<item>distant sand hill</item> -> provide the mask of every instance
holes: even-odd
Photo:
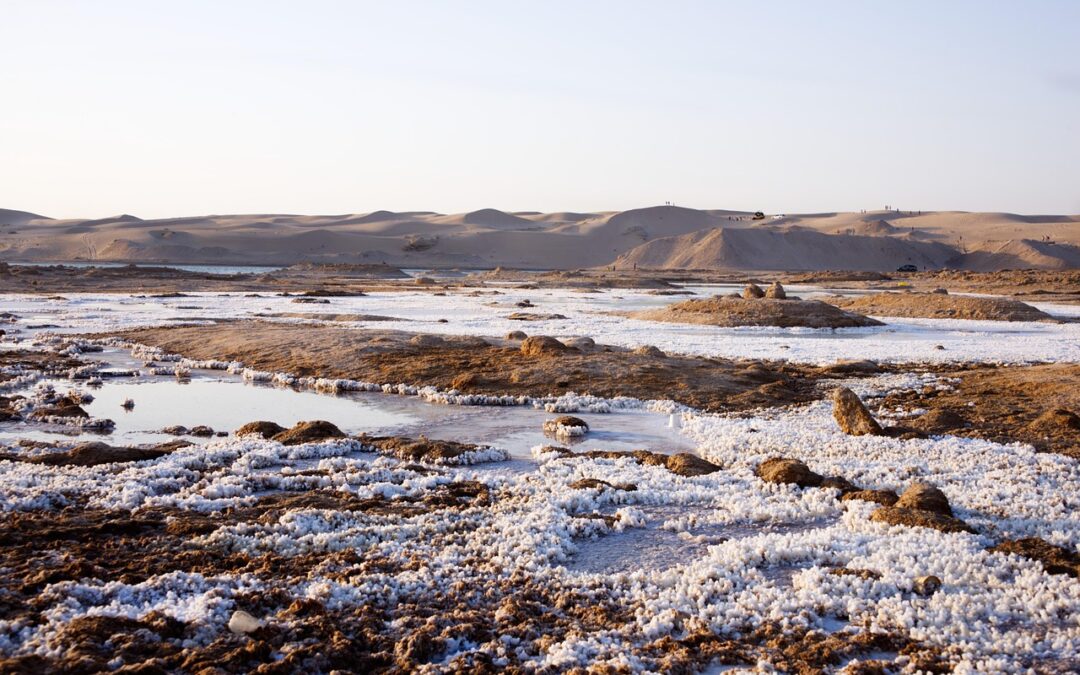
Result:
[[[889,271],[907,263],[929,269],[945,267],[984,271],[1008,268],[1066,269],[1080,267],[1080,216],[1026,216],[1003,213],[934,212],[914,213],[888,211],[778,215],[755,220],[750,212],[660,206],[617,212],[583,213],[504,212],[491,207],[457,215],[420,211],[312,216],[274,214],[222,215],[144,220],[130,214],[93,220],[57,220],[27,212],[0,209],[0,261],[87,261],[228,264],[290,264],[298,262],[386,263],[402,267],[502,267],[562,269],[616,265],[622,267],[783,270],[851,269]]]

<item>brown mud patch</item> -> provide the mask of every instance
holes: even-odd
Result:
[[[480,445],[446,440],[429,439],[422,437],[416,439],[402,436],[371,436],[364,434],[356,438],[366,447],[372,448],[376,451],[406,461],[437,461],[453,460],[465,454],[482,449]]]
[[[1030,366],[987,366],[944,372],[943,376],[960,378],[952,390],[942,391],[930,388],[919,391],[904,391],[888,395],[880,402],[884,408],[927,409],[927,414],[905,420],[906,424],[931,434],[945,434],[981,438],[1003,443],[1020,442],[1031,444],[1037,449],[1080,458],[1080,386],[1080,364],[1047,364]]]
[[[886,293],[850,298],[833,298],[828,301],[841,308],[875,316],[1005,321],[1057,321],[1052,316],[1020,301],[1001,298],[961,296],[941,293],[903,293]]]
[[[118,447],[99,442],[82,443],[69,450],[25,457],[9,453],[0,453],[0,460],[17,461],[48,466],[62,466],[91,467],[106,464],[135,462],[155,459],[192,444],[186,441],[179,440],[148,447]]]
[[[662,308],[627,313],[628,317],[662,322],[703,324],[724,327],[753,326],[831,328],[878,326],[883,323],[856,313],[842,310],[832,305],[815,300],[784,299],[763,297],[747,298],[731,296],[716,296],[706,299],[690,299]]]
[[[1018,540],[1006,540],[989,550],[994,552],[1019,555],[1040,562],[1048,574],[1063,574],[1075,578],[1080,577],[1080,556],[1076,552],[1063,547],[1056,546],[1038,538],[1027,538]]]
[[[530,339],[526,349],[477,338],[411,334],[392,331],[353,330],[329,326],[299,326],[257,322],[237,322],[207,326],[183,326],[139,329],[116,334],[125,339],[196,359],[237,360],[254,369],[291,374],[419,386],[429,385],[468,394],[530,396],[537,397],[574,392],[606,397],[626,396],[643,399],[669,399],[707,411],[745,410],[820,399],[815,383],[828,375],[817,368],[770,362],[656,355],[600,346],[582,350],[553,340]]]

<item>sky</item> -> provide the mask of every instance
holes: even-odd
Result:
[[[1080,214],[1080,1],[1057,1],[645,2],[618,0],[332,2],[100,0],[0,0],[0,206],[56,217],[102,217],[127,212],[144,218],[231,213],[361,213],[379,209],[460,212],[489,207],[511,211],[618,210],[658,204],[794,213],[882,208]]]

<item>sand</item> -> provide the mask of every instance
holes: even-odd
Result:
[[[144,220],[129,214],[110,218],[56,220],[21,211],[0,210],[0,260],[159,262],[201,264],[384,263],[404,268],[492,268],[498,265],[530,269],[568,269],[609,265],[782,270],[839,269],[895,270],[901,264],[983,270],[1024,267],[1062,269],[1080,265],[1080,215],[1030,216],[996,213],[932,212],[921,214],[887,212],[784,215],[755,222],[749,212],[657,206],[623,211],[588,213],[513,213],[487,208],[456,215],[417,211],[313,216],[278,214],[238,214]]]

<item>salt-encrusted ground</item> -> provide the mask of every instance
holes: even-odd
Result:
[[[586,667],[665,672],[727,664],[747,669],[856,669],[856,662],[874,660],[900,671],[932,667],[960,672],[1072,672],[1080,667],[1080,582],[1025,558],[988,551],[998,541],[1034,536],[1075,551],[1080,545],[1080,467],[1070,458],[968,438],[901,439],[846,436],[836,427],[829,401],[735,417],[653,405],[719,472],[689,478],[626,458],[565,457],[536,448],[528,470],[499,470],[505,461],[458,465],[407,462],[376,455],[352,438],[289,446],[253,437],[217,439],[144,462],[78,467],[0,461],[3,567],[0,583],[0,654],[9,669],[113,668],[138,663],[191,670],[210,665],[232,670],[482,670],[503,667],[550,671]],[[596,295],[557,291],[506,291],[500,295],[442,297],[408,293],[331,299],[333,311],[397,316],[410,321],[377,325],[421,332],[493,335],[516,329],[629,346],[652,344],[673,352],[781,358],[817,363],[856,358],[894,361],[1080,361],[1080,325],[898,320],[883,328],[836,331],[739,330],[647,324],[600,313],[672,300],[626,291]],[[43,332],[97,331],[191,319],[306,310],[288,299],[201,295],[171,300],[84,296],[61,300],[3,296],[0,308],[18,315],[7,338],[33,338]],[[864,488],[900,490],[919,479],[943,489],[957,515],[978,532],[956,534],[871,522],[872,503],[838,500],[838,490],[767,484],[753,474],[760,461],[778,455],[800,459],[820,474],[842,476]],[[847,382],[871,404],[892,390],[951,386],[945,377],[900,374]],[[504,319],[524,297],[567,320],[524,324]],[[249,635],[235,635],[225,627],[236,609],[250,612],[265,625]],[[915,579],[937,575],[943,586],[927,596],[914,592]],[[228,405],[228,399],[200,389],[206,405]],[[598,416],[616,433],[619,412]],[[486,451],[465,460],[498,460],[506,455]],[[836,567],[875,574],[834,574]],[[591,449],[589,435],[574,451]],[[580,483],[590,477],[611,486]]]
[[[615,316],[610,313],[659,306],[680,299],[623,289],[590,294],[560,289],[527,290],[503,288],[486,291],[448,291],[444,297],[427,292],[373,293],[365,296],[327,298],[329,304],[296,304],[291,297],[199,293],[180,298],[144,298],[110,295],[72,294],[62,301],[35,296],[0,295],[0,304],[32,325],[56,325],[87,332],[201,319],[250,317],[262,314],[301,313],[363,314],[399,318],[403,321],[358,322],[351,325],[434,333],[495,336],[514,330],[557,336],[589,336],[601,343],[631,347],[652,344],[668,352],[723,357],[781,358],[800,363],[830,363],[840,358],[873,359],[882,362],[953,362],[994,360],[1002,362],[1055,361],[1080,362],[1080,323],[1050,324],[1046,323],[912,319],[887,319],[887,326],[831,330],[755,328],[720,328],[696,325],[665,325]],[[566,320],[516,321],[505,317],[522,310],[515,305],[525,299],[536,305],[527,312],[562,314]],[[1055,316],[1074,316],[1078,310],[1073,306],[1036,305]],[[727,287],[698,288],[702,293],[722,291]]]

